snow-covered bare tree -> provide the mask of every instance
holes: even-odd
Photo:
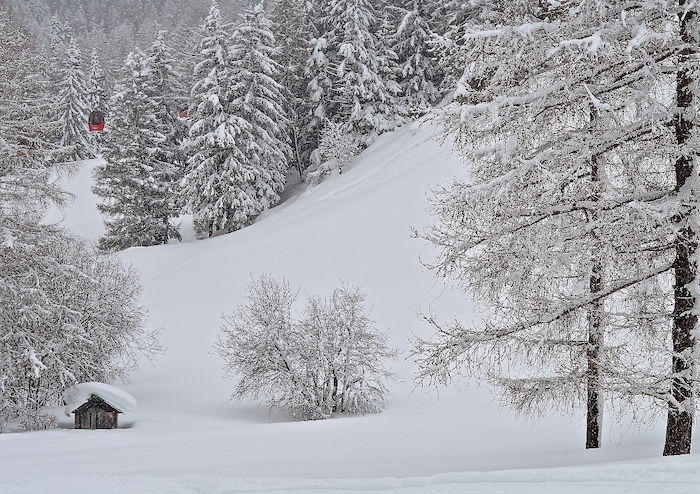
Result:
[[[432,210],[441,222],[422,236],[439,248],[439,256],[431,266],[437,274],[452,278],[490,309],[482,322],[440,324],[430,315],[427,321],[439,328],[435,341],[417,340],[415,348],[421,382],[444,382],[463,370],[484,375],[500,386],[508,403],[528,413],[550,405],[587,410],[586,447],[599,447],[603,401],[626,403],[646,396],[645,404],[669,411],[666,454],[688,453],[697,378],[698,355],[693,352],[695,263],[692,259],[696,242],[693,224],[697,155],[687,147],[695,131],[692,117],[683,109],[695,106],[688,43],[697,36],[695,10],[681,1],[678,8],[664,2],[631,6],[618,2],[538,4],[526,1],[498,3],[482,14],[481,23],[465,29],[464,46],[470,60],[457,87],[455,103],[445,110],[443,121],[460,151],[476,164],[470,180],[437,191]]]
[[[88,89],[86,77],[82,69],[82,63],[81,54],[75,40],[71,39],[65,54],[63,70],[63,80],[59,97],[62,116],[63,131],[61,141],[61,158],[66,161],[75,161],[95,157],[95,144],[89,132],[87,123],[89,114],[88,103]]]
[[[250,284],[247,303],[225,318],[225,324],[217,348],[226,363],[226,371],[239,379],[233,396],[243,399],[247,398],[288,409],[300,420],[314,420],[327,418],[336,413],[360,414],[381,412],[388,398],[386,382],[393,377],[385,367],[385,361],[393,357],[395,353],[387,347],[386,339],[375,327],[363,306],[365,298],[358,290],[345,287],[336,288],[327,299],[310,297],[301,318],[292,316],[297,296],[285,281],[279,282],[264,275]]]

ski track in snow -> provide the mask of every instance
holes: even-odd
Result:
[[[700,461],[697,455],[681,458],[659,458],[663,437],[662,422],[636,432],[627,425],[606,423],[605,446],[601,451],[585,451],[583,421],[551,415],[532,422],[518,418],[495,402],[490,392],[468,381],[439,392],[412,388],[413,363],[405,359],[409,336],[432,333],[416,316],[416,311],[431,309],[441,317],[473,317],[473,309],[461,293],[440,284],[420,264],[419,257],[430,258],[431,251],[422,241],[410,239],[410,227],[422,228],[430,222],[426,212],[430,188],[464,174],[464,167],[449,149],[433,141],[434,128],[413,124],[380,138],[351,168],[311,189],[302,190],[244,230],[205,241],[194,241],[186,218],[183,227],[187,241],[159,247],[131,249],[118,255],[140,271],[144,288],[143,301],[150,313],[150,325],[160,328],[165,353],[153,363],[145,362],[124,387],[140,402],[137,410],[119,418],[124,429],[111,431],[72,431],[69,419],[62,417],[62,430],[0,435],[0,494],[29,493],[243,493],[460,493],[700,493]],[[388,408],[383,414],[295,424],[283,411],[229,401],[232,381],[222,378],[222,362],[211,352],[221,325],[220,316],[242,302],[250,278],[267,272],[311,293],[327,294],[340,279],[365,290],[373,317],[403,355],[391,365],[399,376]],[[79,172],[66,181],[76,200],[64,210],[50,212],[49,221],[60,221],[88,241],[96,241],[103,229],[91,190],[95,160],[83,163]]]

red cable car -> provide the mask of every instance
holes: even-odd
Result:
[[[88,123],[89,131],[94,132],[92,131],[97,131],[101,132],[104,131],[105,121],[104,112],[96,110],[90,113]]]
[[[188,108],[183,108],[179,110],[178,116],[180,119],[185,120],[189,119],[190,115],[189,110]]]

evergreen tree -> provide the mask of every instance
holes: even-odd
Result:
[[[89,112],[87,98],[88,94],[86,77],[81,67],[82,63],[80,51],[74,39],[71,39],[64,63],[62,88],[60,95],[60,105],[62,112],[63,131],[61,141],[62,150],[61,157],[67,161],[73,161],[92,158],[95,152],[95,144],[88,130],[87,123]]]
[[[275,39],[271,29],[271,23],[266,15],[261,1],[257,6],[244,12],[242,20],[233,35],[230,49],[231,65],[231,87],[234,97],[231,103],[231,112],[242,118],[250,124],[250,141],[242,143],[254,176],[251,183],[256,190],[255,196],[258,206],[247,214],[251,220],[261,212],[275,205],[280,199],[280,194],[286,182],[290,152],[288,141],[288,121],[283,104],[285,98],[283,94],[284,89],[278,81],[282,71],[280,65],[274,60],[275,48]]]
[[[189,136],[183,145],[188,157],[188,170],[184,182],[183,197],[193,214],[196,234],[201,238],[221,232],[227,233],[243,226],[251,219],[250,211],[259,211],[255,188],[251,182],[255,179],[248,155],[252,128],[251,123],[231,111],[233,91],[242,89],[231,87],[231,62],[228,49],[231,39],[227,26],[223,24],[217,2],[213,2],[203,26],[203,35],[199,48],[199,60],[195,67],[195,76],[199,78],[191,91]]]
[[[93,50],[90,64],[88,82],[88,106],[91,111],[98,110],[105,111],[107,102],[106,79],[104,72],[101,65],[97,50]]]
[[[336,121],[347,122],[360,139],[363,146],[369,145],[378,135],[394,129],[401,116],[396,100],[400,90],[394,79],[392,81],[388,48],[382,44],[376,33],[379,24],[373,4],[368,0],[331,0],[327,17],[324,21],[327,31],[323,37],[327,40],[328,57],[333,79],[333,95],[327,109],[327,116]]]
[[[145,91],[149,99],[145,111],[151,118],[151,126],[147,134],[149,155],[154,167],[154,181],[161,189],[162,203],[156,207],[161,210],[161,217],[176,218],[176,206],[178,202],[179,184],[184,176],[185,168],[185,157],[181,147],[187,131],[186,123],[178,116],[186,100],[180,80],[180,75],[174,69],[175,61],[165,40],[166,31],[160,30],[156,33],[156,38],[144,62],[147,76]]]
[[[434,35],[431,31],[426,18],[425,0],[410,0],[409,9],[405,14],[397,30],[394,41],[394,48],[399,58],[400,70],[400,75],[399,79],[403,94],[412,112],[418,114],[424,113],[433,104],[437,101],[439,94],[435,84],[438,80],[438,73],[437,64],[433,57],[432,43],[434,39]]]
[[[124,68],[124,76],[110,102],[112,117],[104,155],[105,163],[98,167],[95,172],[96,184],[93,190],[104,201],[97,207],[108,217],[105,221],[106,232],[99,242],[100,249],[104,251],[116,251],[135,246],[148,246],[168,243],[171,238],[180,238],[177,228],[173,223],[174,199],[172,195],[172,177],[170,164],[159,161],[158,148],[153,147],[160,137],[154,113],[155,105],[149,95],[149,73],[146,64],[146,55],[138,51],[128,56]]]
[[[0,152],[7,161],[23,161],[26,168],[40,168],[46,166],[58,149],[61,136],[61,123],[58,118],[58,108],[52,85],[41,56],[34,50],[31,42],[27,36],[11,19],[8,12],[0,7],[0,99],[3,103],[0,115]],[[4,173],[0,166],[0,175]]]
[[[306,63],[309,58],[311,47],[309,43],[314,38],[316,30],[313,21],[314,12],[312,3],[308,0],[277,0],[273,5],[270,16],[277,47],[275,58],[282,68],[278,79],[284,90],[284,108],[289,120],[289,129],[291,149],[290,166],[295,167],[301,174],[310,162],[310,154],[316,146],[305,129],[313,112],[313,108],[308,99],[307,87],[308,81],[305,75]]]

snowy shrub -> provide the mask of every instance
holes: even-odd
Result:
[[[350,130],[347,125],[340,123],[329,121],[321,133],[321,137],[318,152],[319,160],[319,164],[307,172],[307,180],[313,184],[318,184],[327,176],[333,174],[342,172],[344,168],[350,164],[359,151],[357,138]]]
[[[80,241],[59,230],[44,229],[38,236],[33,232],[14,232],[12,245],[0,247],[0,296],[3,302],[0,312],[0,427],[13,419],[24,429],[41,429],[51,425],[51,419],[41,415],[45,407],[59,405],[64,388],[82,381],[106,381],[126,377],[127,372],[135,367],[139,355],[151,356],[158,351],[155,335],[143,329],[145,313],[139,303],[140,286],[134,272],[111,258],[99,256]]]
[[[42,214],[47,204],[61,202],[65,194],[50,179],[50,170],[35,167],[33,162],[8,158],[0,153],[0,431],[11,421],[26,429],[47,428],[52,420],[41,415],[44,407],[58,405],[64,387],[79,381],[106,380],[125,377],[141,354],[152,355],[157,349],[154,335],[143,329],[145,313],[139,304],[139,284],[135,274],[112,258],[99,256],[91,249],[56,226],[42,224]]]
[[[280,282],[263,275],[249,286],[248,302],[226,317],[224,327],[216,349],[226,362],[226,371],[239,379],[233,396],[237,398],[247,398],[288,409],[298,418],[304,420],[326,419],[335,413],[359,414],[380,412],[384,408],[388,394],[385,384],[393,375],[384,367],[384,361],[394,356],[394,352],[387,347],[386,337],[377,330],[363,306],[365,296],[357,290],[343,286],[335,289],[327,299],[309,296],[304,312],[297,318],[292,313],[297,297],[286,282]]]

